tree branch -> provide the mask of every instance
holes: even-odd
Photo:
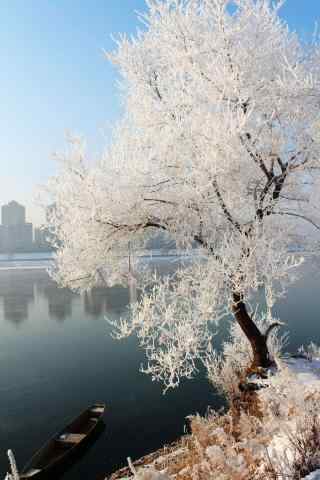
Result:
[[[153,198],[143,198],[144,201],[152,201],[154,202],[166,204],[170,205],[177,206],[177,203],[175,202],[159,199]]]
[[[259,202],[259,206],[256,212],[256,216],[261,220],[263,219],[264,215],[269,215],[271,214],[275,204],[279,200],[280,196],[288,171],[288,164],[283,163],[280,157],[277,157],[277,161],[281,169],[281,175],[276,175],[270,172],[270,177],[267,182],[261,193]],[[265,208],[263,208],[263,203],[266,197],[270,190],[274,184],[274,189],[272,195],[273,204],[269,205]]]
[[[268,179],[269,181],[272,177],[272,174],[267,168],[260,154],[252,152],[247,143],[243,138],[241,135],[240,138],[242,144],[246,149],[248,154],[259,167],[263,172]],[[251,135],[248,133],[246,134],[247,140],[251,140]]]
[[[307,217],[301,214],[299,214],[295,212],[284,212],[286,211],[281,212],[273,211],[272,214],[281,215],[285,215],[297,217],[309,223],[315,227],[316,229],[320,231],[320,225],[316,224],[314,221]]]
[[[277,160],[277,161],[281,169],[281,172],[284,173],[286,172],[288,164],[282,162],[281,158],[278,155]]]
[[[275,322],[268,326],[268,327],[264,335],[266,342],[267,342],[270,335],[272,331],[276,328],[278,328],[282,326],[284,324],[280,322]]]
[[[218,201],[223,212],[229,222],[241,233],[241,227],[239,223],[235,220],[234,219],[228,209],[220,191],[218,184],[216,180],[213,180],[212,183],[215,192],[218,199]]]

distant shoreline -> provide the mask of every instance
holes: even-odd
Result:
[[[53,262],[55,252],[51,251],[46,252],[31,252],[8,254],[0,254],[0,271],[17,270],[47,270]],[[140,251],[132,252],[131,257],[136,259],[140,259],[143,261],[151,261],[160,262],[166,259],[170,262],[174,261],[173,258],[180,259],[194,257],[203,257],[199,251],[195,250],[184,252],[173,250],[169,251],[153,250],[142,250]],[[307,257],[313,252],[300,252],[297,248],[293,248],[287,253],[302,255]],[[123,254],[118,256],[126,257],[128,256],[124,251]]]

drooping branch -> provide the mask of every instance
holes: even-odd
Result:
[[[295,212],[281,211],[273,211],[272,214],[279,215],[284,215],[296,217],[301,219],[309,223],[318,230],[320,230],[320,225],[319,225],[311,219],[305,216],[306,215],[299,214]]]

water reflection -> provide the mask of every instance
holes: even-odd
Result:
[[[40,300],[45,300],[48,316],[60,323],[72,316],[74,303],[79,303],[79,297],[69,289],[61,288],[50,278],[45,270],[0,270],[0,298],[4,319],[17,325],[29,318],[29,308],[31,304],[36,303]],[[110,318],[116,318],[125,313],[130,302],[140,297],[135,285],[131,282],[129,288],[118,286],[107,288],[98,287],[83,295],[80,301],[84,312],[94,318],[106,316]],[[174,272],[181,263],[175,259],[159,258],[155,257],[154,261],[144,263],[144,268],[148,263],[148,268],[153,267],[161,275]]]
[[[74,294],[69,290],[65,288],[57,288],[56,284],[52,282],[43,289],[43,296],[47,299],[48,305],[48,313],[50,317],[60,322],[71,316],[72,312],[72,301]]]
[[[111,288],[106,288],[98,287],[80,297],[75,293],[66,288],[59,288],[55,282],[49,277],[46,271],[36,270],[21,271],[17,270],[10,271],[0,271],[0,302],[2,306],[4,320],[19,324],[29,318],[29,309],[30,305],[44,300],[49,318],[53,319],[60,323],[72,316],[74,303],[80,304],[85,313],[95,318],[103,317],[107,314],[111,317],[117,317],[125,311],[130,301],[130,290],[121,286],[115,286]]]
[[[35,298],[34,291],[34,279],[30,278],[30,274],[25,271],[14,271],[0,272],[0,302],[2,306],[4,318],[9,321],[17,325],[18,325],[28,318],[29,312],[29,306],[34,303]]]
[[[84,309],[87,314],[95,317],[99,317],[105,313],[107,305],[107,301],[105,293],[105,289],[101,288],[96,288],[90,292],[86,292],[84,295]]]

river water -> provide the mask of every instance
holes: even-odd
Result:
[[[184,432],[185,416],[197,412],[204,414],[208,405],[217,408],[221,406],[221,399],[207,382],[204,375],[198,375],[194,380],[183,382],[180,388],[162,395],[161,385],[152,382],[150,377],[139,373],[139,365],[145,360],[144,353],[140,351],[134,337],[122,341],[112,340],[105,316],[116,318],[125,313],[129,302],[129,292],[126,288],[97,289],[89,296],[79,296],[65,289],[59,289],[43,269],[0,269],[0,480],[4,477],[7,468],[6,449],[11,448],[15,453],[18,466],[22,466],[45,441],[91,403],[99,401],[105,402],[108,408],[105,417],[106,429],[81,460],[63,475],[63,479],[96,478],[125,464],[128,456],[135,458],[150,452],[175,439]],[[292,287],[286,300],[281,301],[275,310],[282,320],[288,323],[291,334],[289,350],[295,350],[301,343],[320,342],[320,326],[319,321],[320,303],[319,264],[308,261],[304,267],[305,276]],[[174,268],[166,258],[156,260],[163,271]]]

